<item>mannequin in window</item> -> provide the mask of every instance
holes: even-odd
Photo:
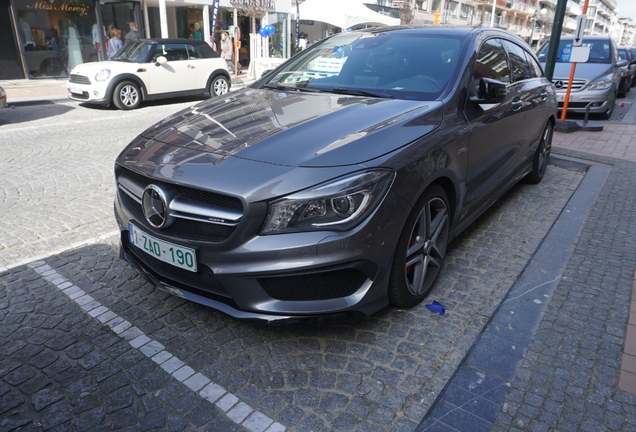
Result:
[[[81,50],[79,33],[76,27],[71,23],[69,23],[68,30],[68,41],[67,45],[68,51],[68,67],[69,71],[73,69],[76,65],[83,63],[83,60]]]
[[[194,30],[192,34],[193,35],[193,39],[197,40],[201,40],[203,39],[200,28],[200,24],[198,22],[194,24]]]
[[[21,16],[19,19],[19,24],[20,32],[23,38],[24,44],[24,51],[35,51],[35,42],[31,30],[30,26],[28,22],[24,21]]]

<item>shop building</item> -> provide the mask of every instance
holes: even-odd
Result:
[[[250,18],[240,15],[235,5],[257,2],[267,7],[268,13],[257,21],[257,25],[272,24],[276,29],[270,40],[270,55],[274,57],[290,57],[290,20],[291,4],[289,0],[220,0],[216,26],[212,31],[212,0],[189,0],[183,1],[161,0],[0,0],[0,72],[0,79],[64,78],[75,65],[86,62],[108,60],[107,44],[113,28],[120,29],[122,42],[131,30],[129,22],[137,23],[139,37],[189,37],[216,42],[217,48],[221,32],[226,31],[241,42],[239,59],[246,67],[250,57]]]

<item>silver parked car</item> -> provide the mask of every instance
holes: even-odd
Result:
[[[614,109],[621,78],[621,68],[628,65],[628,61],[619,59],[616,45],[610,36],[584,36],[582,46],[591,48],[588,63],[577,63],[567,110],[574,113],[585,113],[588,106],[590,113],[597,114],[602,118],[609,119]],[[560,41],[552,82],[556,86],[560,110],[563,106],[572,65],[568,60],[562,59],[562,55],[573,47],[573,37],[561,37]],[[544,68],[547,57],[550,42],[548,41],[539,49],[538,58]]]
[[[273,321],[304,319],[318,323],[329,318],[368,315],[386,306],[409,307],[418,304],[429,294],[444,264],[449,242],[521,179],[538,184],[547,169],[556,114],[556,94],[542,72],[536,56],[524,41],[506,32],[492,29],[410,28],[387,28],[341,33],[311,46],[245,89],[204,102],[170,116],[141,133],[117,157],[115,169],[117,188],[115,214],[121,233],[122,256],[158,288],[217,309],[238,319]]]

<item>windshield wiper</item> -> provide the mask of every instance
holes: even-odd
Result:
[[[393,99],[394,96],[383,93],[366,90],[355,89],[347,88],[337,87],[335,88],[327,89],[323,89],[322,91],[335,93],[340,94],[344,94],[362,96],[367,96]]]
[[[300,87],[295,87],[285,86],[278,83],[268,83],[263,85],[263,87],[286,91],[293,91],[314,92],[319,92],[322,91],[314,88]]]

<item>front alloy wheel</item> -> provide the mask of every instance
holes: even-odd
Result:
[[[113,100],[116,107],[123,110],[129,110],[138,108],[141,102],[140,92],[139,87],[135,83],[128,81],[124,81],[116,86],[113,96]]]
[[[445,191],[441,187],[435,186],[426,191],[413,210],[409,217],[399,240],[392,267],[389,285],[389,299],[391,304],[397,307],[411,307],[421,302],[431,290],[440,272],[446,256],[449,234],[450,215],[448,201]]]

